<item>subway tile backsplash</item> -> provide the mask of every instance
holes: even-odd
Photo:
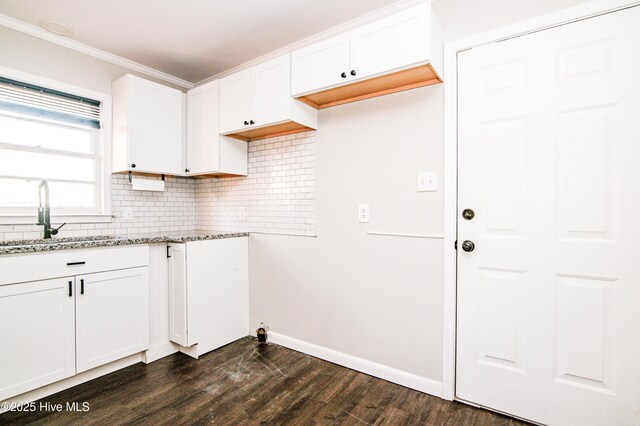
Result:
[[[247,231],[291,235],[316,236],[315,199],[315,131],[249,142],[248,177],[195,179],[166,177],[166,188],[164,192],[132,191],[126,175],[112,175],[112,213],[114,217],[110,223],[68,224],[60,230],[59,236],[76,237],[99,235],[123,235],[130,234],[203,230],[212,231]],[[0,225],[0,240],[42,238],[42,225]]]
[[[249,142],[248,177],[203,179],[196,181],[197,229],[231,231],[245,231],[287,235],[316,236],[315,197],[315,131],[307,132]]]

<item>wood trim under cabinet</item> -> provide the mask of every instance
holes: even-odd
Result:
[[[295,98],[317,109],[322,109],[366,99],[430,85],[442,83],[442,80],[430,63],[395,72],[381,76],[333,88],[319,92],[305,95]]]
[[[256,128],[240,131],[230,134],[224,135],[229,137],[245,141],[249,141],[269,138],[304,132],[314,130],[314,129],[299,123],[292,121],[287,121],[287,122]]]

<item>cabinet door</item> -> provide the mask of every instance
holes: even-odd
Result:
[[[429,60],[430,21],[429,16],[430,11],[428,2],[420,5],[384,18],[351,31],[351,68],[356,74],[353,78],[362,78],[409,66],[409,65]]]
[[[189,340],[188,326],[187,295],[186,254],[186,248],[185,244],[171,244],[168,248],[168,252],[170,257],[169,262],[169,331],[169,337],[171,341],[186,347],[192,344]]]
[[[149,290],[148,267],[140,267],[114,271],[76,276],[76,328],[77,372],[82,372],[145,350],[149,348]]]
[[[291,56],[292,68],[292,93],[295,97],[300,94],[316,91],[323,88],[347,82],[350,69],[350,55],[349,34],[347,33],[323,41],[292,52]]]
[[[219,146],[220,142],[219,129],[219,79],[206,85],[189,91],[187,109],[188,113],[187,124],[187,159],[185,172],[189,174],[197,174],[210,173],[219,171],[220,165]]]
[[[255,126],[261,126],[291,119],[291,104],[293,101],[291,97],[291,56],[288,54],[253,67],[252,72],[252,105],[253,111],[252,118],[255,122]]]
[[[131,170],[143,172],[171,174],[182,174],[183,119],[184,99],[183,93],[178,90],[132,76],[129,83],[128,127],[129,162],[137,166]]]
[[[251,69],[247,69],[224,78],[220,80],[220,133],[224,134],[230,132],[248,128],[250,124],[243,124],[248,123],[253,120],[251,103],[252,99],[251,92]]]
[[[249,334],[248,249],[248,237],[190,242],[186,244],[188,253],[186,265],[187,269],[188,306],[189,314],[189,339],[197,340],[199,354],[213,350]]]
[[[74,287],[73,277],[0,286],[0,322],[3,326],[2,331],[2,347],[0,351],[0,401],[8,398],[71,376],[75,374],[75,352]]]

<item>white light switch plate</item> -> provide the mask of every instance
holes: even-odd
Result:
[[[417,177],[417,192],[424,192],[437,191],[437,172],[418,172]]]
[[[370,215],[369,210],[369,205],[365,204],[361,204],[359,205],[358,206],[358,222],[361,223],[368,223]]]

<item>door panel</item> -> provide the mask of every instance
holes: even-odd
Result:
[[[294,51],[291,56],[292,66],[292,95],[294,96],[347,82],[350,69],[350,43],[349,32]],[[344,72],[345,78],[341,77]]]
[[[256,66],[252,70],[252,79],[253,113],[252,118],[255,122],[255,126],[261,126],[291,119],[291,76],[290,55],[286,55]]]
[[[73,277],[56,279],[0,286],[0,324],[4,325],[2,332],[3,345],[0,351],[0,364],[2,371],[0,375],[0,401],[69,377],[75,374],[75,335],[73,285]]]
[[[217,80],[202,87],[190,90],[188,94],[187,149],[187,162],[186,167],[190,174],[197,174],[214,172],[220,170],[220,163],[219,106],[219,81]]]
[[[459,204],[459,215],[466,207],[476,211],[473,220],[458,219],[458,241],[473,240],[476,249],[471,252],[458,251],[458,309],[456,397],[542,423],[566,425],[638,424],[640,420],[640,316],[636,301],[640,300],[640,226],[633,213],[638,207],[640,141],[640,26],[640,8],[635,7],[459,53]]]
[[[77,276],[76,314],[77,373],[82,372],[145,350],[149,348],[149,289],[148,266]]]
[[[188,332],[189,328],[188,305],[187,301],[188,295],[186,268],[186,244],[171,244],[168,249],[170,253],[169,266],[169,304],[170,340],[182,346],[188,347],[196,343],[191,335],[191,340]]]
[[[252,119],[252,108],[251,104],[252,100],[251,74],[252,70],[248,69],[220,79],[220,133],[224,134],[243,129],[249,128],[249,124],[244,124],[245,120],[248,123]]]
[[[129,101],[129,163],[136,163],[136,170],[142,172],[178,174],[182,173],[182,162],[184,95],[178,90],[138,78],[130,79],[131,89]]]
[[[363,78],[386,72],[413,64],[429,60],[430,50],[429,46],[430,32],[430,6],[427,2],[420,5],[360,27],[351,32],[351,69],[356,71],[356,76],[350,78]]]

